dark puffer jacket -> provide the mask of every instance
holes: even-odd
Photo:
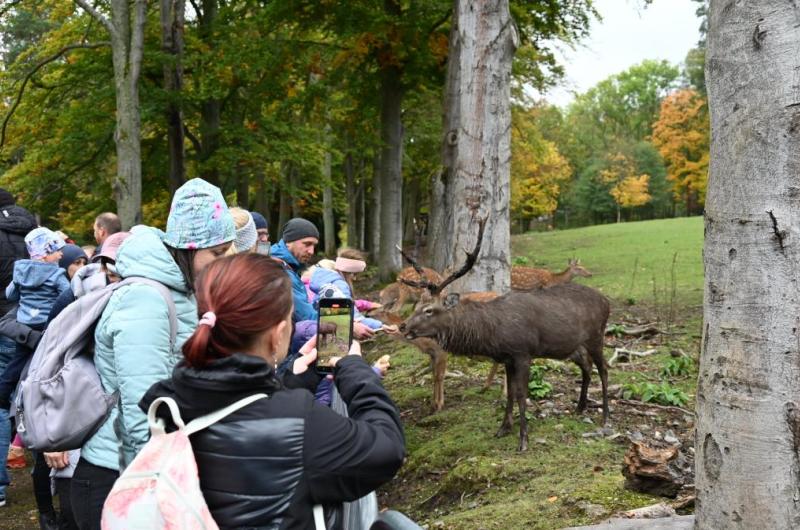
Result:
[[[12,205],[0,207],[0,317],[8,312],[15,304],[7,301],[5,293],[5,288],[12,280],[14,262],[20,259],[25,259],[29,257],[24,240],[26,234],[37,227],[36,219],[30,212],[19,206]]]
[[[202,371],[178,364],[171,379],[156,383],[143,397],[140,406],[145,411],[156,397],[171,396],[178,402],[184,422],[207,414],[255,393],[267,393],[271,398],[255,402],[191,437],[204,496],[214,518],[221,529],[243,528],[274,529],[314,529],[312,505],[323,504],[328,521],[342,501],[354,501],[392,479],[402,464],[405,455],[403,434],[398,411],[369,365],[359,356],[347,356],[338,363],[335,375],[336,384],[348,407],[350,418],[340,416],[327,407],[317,404],[307,390],[283,388],[269,365],[259,358],[242,353],[209,364]]]

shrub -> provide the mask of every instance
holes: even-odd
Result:
[[[659,373],[661,376],[666,378],[671,377],[676,377],[688,375],[694,370],[694,362],[692,358],[685,356],[674,358],[669,358],[663,363]]]
[[[647,382],[639,384],[633,383],[628,383],[624,385],[622,395],[624,399],[637,399],[643,402],[649,403],[650,402],[664,405],[679,406],[685,406],[689,399],[685,392],[679,389],[674,387],[667,382],[662,382],[658,384]]]
[[[529,390],[529,396],[534,399],[542,399],[550,395],[552,391],[552,385],[544,380],[544,374],[547,370],[547,366],[535,364],[532,364],[530,368],[530,376],[528,388]]]
[[[528,264],[529,263],[529,259],[527,257],[523,256],[515,256],[512,261],[512,265],[517,265],[524,266]]]

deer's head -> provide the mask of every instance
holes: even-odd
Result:
[[[568,267],[573,276],[584,277],[592,277],[592,273],[587,269],[581,265],[580,260],[576,258],[571,258],[568,263]]]
[[[447,326],[449,318],[449,311],[459,303],[459,294],[449,294],[442,300],[438,299],[430,303],[425,304],[417,308],[413,314],[404,322],[399,326],[399,330],[407,339],[411,340],[421,337],[436,337],[441,330]]]

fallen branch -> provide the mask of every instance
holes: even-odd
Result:
[[[643,325],[630,327],[611,325],[606,328],[606,334],[620,334],[638,337],[646,335],[652,335],[663,334],[664,332],[658,328],[657,328],[655,324],[645,324]]]
[[[608,361],[609,366],[613,366],[613,365],[618,359],[620,363],[621,362],[630,362],[630,357],[643,357],[651,355],[656,353],[657,349],[652,349],[641,352],[636,351],[623,348],[615,348],[613,357]]]
[[[621,398],[616,401],[622,404],[633,406],[647,407],[659,409],[664,410],[668,410],[694,416],[694,412],[688,410],[684,408],[676,406],[668,406],[652,403],[648,403],[640,401],[624,399]]]

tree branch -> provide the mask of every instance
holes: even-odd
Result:
[[[0,133],[0,148],[4,147],[7,127],[10,120],[20,103],[26,87],[32,76],[44,66],[51,62],[55,61],[68,51],[76,49],[92,49],[106,46],[110,46],[110,42],[103,42],[88,44],[82,43],[69,45],[65,46],[54,54],[42,60],[33,67],[24,78],[19,90],[15,101],[3,121]]]
[[[74,175],[80,171],[88,167],[95,162],[98,157],[103,151],[108,144],[113,138],[114,131],[112,130],[104,139],[100,144],[98,148],[89,158],[89,159],[80,164],[64,175],[61,180],[66,180]]]
[[[188,127],[184,123],[183,127],[185,136],[189,139],[193,146],[196,152],[199,153],[202,151],[202,146],[198,138],[192,133]]]
[[[74,2],[89,14],[106,28],[113,37],[115,35],[116,31],[113,25],[110,20],[109,20],[92,6],[87,0],[74,0]]]
[[[198,22],[202,24],[203,20],[203,14],[201,10],[195,0],[189,0],[189,1],[193,8],[195,12]]]

